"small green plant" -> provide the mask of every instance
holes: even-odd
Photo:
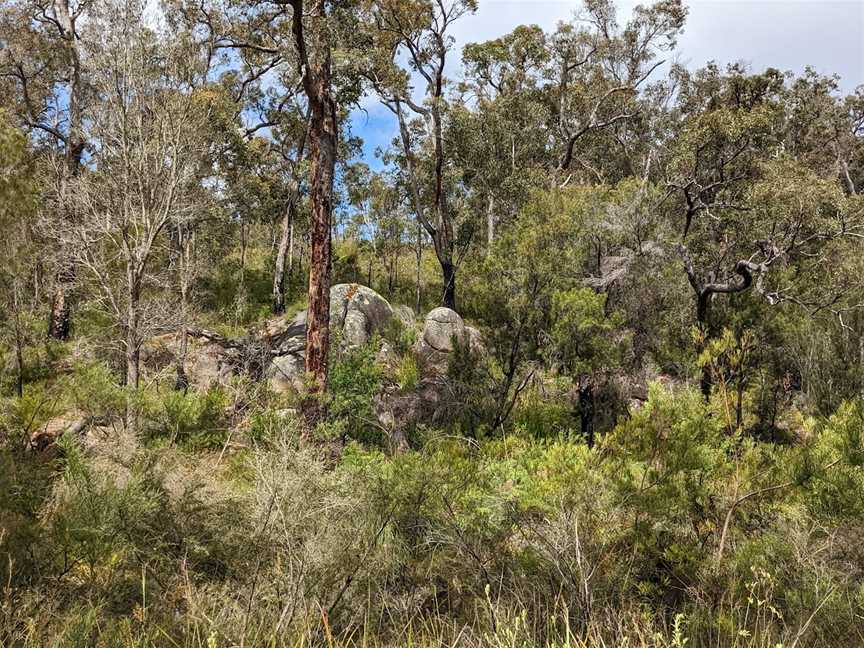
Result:
[[[288,434],[295,436],[298,434],[299,422],[297,415],[293,410],[276,410],[268,408],[253,414],[249,420],[248,436],[252,443],[258,445],[268,445],[274,441]]]
[[[396,380],[402,392],[410,392],[415,390],[419,382],[420,374],[419,366],[415,355],[409,352],[402,356],[398,367],[396,371]]]

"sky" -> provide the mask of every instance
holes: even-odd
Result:
[[[823,74],[840,74],[842,88],[847,92],[864,83],[864,0],[688,0],[689,13],[684,33],[680,38],[674,57],[689,68],[696,69],[713,60],[721,64],[743,61],[755,72],[770,67],[800,73],[808,65]],[[536,24],[550,32],[559,21],[570,19],[582,5],[579,0],[480,0],[477,13],[461,18],[453,27],[456,49],[450,74],[458,78],[461,49],[465,44],[497,38],[521,24]],[[352,114],[353,131],[364,140],[364,159],[374,168],[380,167],[373,156],[376,147],[388,145],[396,133],[396,124],[389,112],[371,99]],[[618,0],[619,22],[624,23],[638,0]]]

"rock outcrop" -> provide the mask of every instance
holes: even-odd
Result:
[[[459,314],[445,306],[431,310],[426,317],[422,335],[418,342],[417,350],[424,359],[434,359],[442,354],[449,354],[453,352],[456,344],[464,343],[466,332],[464,322]]]
[[[374,290],[358,284],[337,284],[331,288],[330,319],[331,334],[338,335],[343,349],[359,347],[366,343],[374,334],[382,331],[394,318],[394,310],[387,301]],[[266,377],[272,390],[282,393],[299,389],[302,385],[305,361],[306,310],[289,320],[279,320],[270,324],[265,334],[271,342],[272,360],[266,370]]]
[[[383,330],[393,320],[394,312],[390,304],[379,294],[370,288],[357,284],[337,284],[331,288],[330,300],[330,332],[341,334],[341,341],[344,347],[353,348],[361,346],[376,332]]]
[[[446,369],[452,354],[458,345],[468,345],[472,352],[485,354],[485,346],[480,331],[475,328],[466,325],[460,315],[451,309],[444,307],[438,307],[429,312],[425,319],[423,331],[415,346],[415,350],[425,365],[440,372]]]
[[[394,307],[393,314],[400,322],[404,328],[414,328],[416,325],[417,319],[413,309],[405,305],[401,305]]]

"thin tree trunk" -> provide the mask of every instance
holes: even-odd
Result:
[[[416,251],[416,292],[415,313],[420,315],[422,292],[421,285],[422,263],[422,226],[418,220],[417,228]]]
[[[291,171],[292,179],[286,210],[282,220],[281,235],[276,255],[273,282],[273,314],[280,315],[284,313],[286,293],[285,280],[285,272],[286,250],[289,258],[288,265],[288,287],[290,291],[290,279],[293,266],[294,227],[297,207],[300,196],[300,181],[298,175],[298,169],[305,153],[306,143],[309,136],[311,112],[307,112],[306,119],[307,124],[302,137],[297,145]]]
[[[49,329],[48,333],[50,337],[59,340],[67,340],[71,332],[71,307],[70,302],[71,282],[67,279],[74,276],[74,272],[68,267],[65,272],[57,273],[56,284],[52,299],[49,321]]]
[[[190,235],[180,227],[178,233],[180,240],[180,257],[179,261],[180,267],[181,311],[180,347],[176,362],[176,371],[175,390],[186,392],[189,386],[189,382],[185,367],[188,350],[188,292],[191,276],[191,244]]]
[[[138,337],[139,311],[140,300],[138,288],[133,285],[129,292],[128,298],[129,302],[127,310],[126,337],[125,346],[126,344],[126,386],[135,389],[139,388],[139,370],[140,348]]]
[[[396,274],[398,270],[398,257],[389,259],[388,274],[388,297],[392,297],[396,278]]]
[[[436,91],[431,110],[433,126],[435,159],[435,202],[437,218],[434,240],[436,253],[442,268],[443,288],[442,305],[456,311],[456,267],[453,262],[454,239],[453,232],[453,225],[449,209],[444,181],[444,147],[442,123],[439,106],[442,94],[442,80],[440,73],[436,80]]]
[[[495,234],[495,216],[494,207],[495,205],[494,196],[490,193],[487,206],[487,243],[488,249],[491,249],[494,242]]]
[[[125,349],[126,368],[125,383],[128,390],[126,398],[126,428],[132,434],[137,433],[137,414],[134,393],[139,388],[139,369],[140,351],[138,326],[139,322],[139,310],[140,293],[137,280],[134,275],[130,275],[129,280]]]
[[[282,315],[285,311],[285,298],[286,294],[285,283],[285,268],[288,251],[292,246],[293,230],[296,202],[293,195],[288,202],[286,212],[282,219],[281,235],[279,240],[276,255],[272,291],[272,312],[276,315]]]
[[[409,132],[401,107],[401,102],[396,100],[392,109],[396,114],[400,130],[400,135],[406,157],[409,184],[418,221],[428,233],[433,242],[435,252],[442,270],[442,305],[455,310],[456,302],[456,269],[453,263],[453,235],[451,218],[448,208],[444,184],[444,162],[443,139],[440,112],[438,108],[442,82],[439,77],[436,93],[433,99],[433,106],[430,112],[433,124],[436,178],[435,183],[435,204],[436,222],[434,226],[428,219],[423,205],[415,172]]]
[[[16,393],[20,399],[23,395],[24,373],[23,340],[20,318],[19,286],[17,280],[13,280],[13,305],[15,336],[16,377]]]
[[[697,322],[701,332],[702,341],[697,347],[697,357],[700,356],[706,347],[710,336],[709,325],[709,308],[711,295],[703,293],[697,296]],[[710,401],[710,396],[712,388],[712,381],[711,368],[709,363],[705,363],[702,367],[700,381],[700,390],[706,402]]]
[[[442,305],[447,308],[454,310],[456,309],[456,272],[455,267],[451,260],[446,257],[440,261],[442,272],[444,285],[442,299]]]
[[[588,447],[593,448],[595,440],[594,415],[594,404],[593,381],[589,378],[581,381],[579,392],[579,410],[581,431],[585,437]]]
[[[294,262],[295,238],[295,226],[293,218],[290,224],[289,237],[288,259],[287,282],[287,290],[290,294],[293,282]]]

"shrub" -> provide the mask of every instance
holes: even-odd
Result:
[[[403,392],[410,392],[416,390],[420,377],[420,371],[417,359],[414,354],[409,352],[402,356],[395,377],[397,383]]]
[[[160,395],[143,395],[144,401],[145,437],[154,440],[165,440],[172,444],[178,443],[193,448],[207,448],[218,447],[225,443],[228,431],[225,419],[225,408],[227,404],[227,396],[221,387],[213,387],[202,393],[194,391],[170,391]]]
[[[345,424],[344,433],[338,434],[349,438],[378,444],[384,441],[376,420],[373,407],[373,400],[379,389],[383,378],[383,371],[376,361],[376,354],[380,344],[380,339],[374,336],[367,344],[359,348],[349,350],[334,363],[329,374],[328,408],[330,423],[335,424],[342,420]]]

